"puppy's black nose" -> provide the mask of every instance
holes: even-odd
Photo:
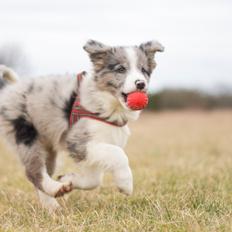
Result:
[[[142,80],[136,80],[135,83],[137,89],[139,90],[143,90],[145,87],[145,82]]]

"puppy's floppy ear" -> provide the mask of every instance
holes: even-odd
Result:
[[[93,40],[88,40],[86,44],[84,45],[83,49],[88,53],[93,64],[95,69],[95,71],[97,71],[101,70],[104,65],[107,53],[108,52],[111,50],[111,47],[97,41]]]
[[[143,43],[139,46],[141,50],[142,50],[147,53],[163,52],[164,51],[164,47],[157,41],[153,40],[154,41],[150,41]]]
[[[148,59],[148,65],[150,69],[151,72],[154,68],[155,68],[156,64],[154,60],[155,53],[158,52],[162,52],[164,51],[164,47],[157,41],[153,40],[154,41],[149,41],[141,44],[139,47],[146,55]]]
[[[88,40],[84,46],[84,48],[83,46],[84,50],[90,54],[102,53],[106,52],[111,49],[111,47],[106,45],[104,45],[104,44],[94,40]]]

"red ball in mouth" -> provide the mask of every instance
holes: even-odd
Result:
[[[127,101],[127,106],[132,110],[140,110],[144,109],[147,106],[148,102],[148,97],[146,93],[137,91],[138,92],[133,92],[128,94],[127,96],[126,103]]]

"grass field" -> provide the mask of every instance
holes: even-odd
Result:
[[[138,122],[131,124],[132,134],[127,149],[134,176],[134,194],[130,197],[126,197],[117,192],[109,176],[106,177],[102,188],[90,192],[76,191],[70,194],[68,200],[60,199],[64,209],[53,216],[40,208],[32,186],[26,181],[22,169],[14,155],[11,154],[0,144],[0,231],[97,231],[179,231],[232,231],[232,111],[189,112],[167,112],[151,114],[144,113]],[[66,165],[65,170],[72,169],[66,166],[71,161],[65,161]],[[64,169],[57,173],[63,173]]]

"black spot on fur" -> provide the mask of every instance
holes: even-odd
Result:
[[[63,110],[65,118],[69,121],[70,116],[72,108],[76,98],[76,93],[73,91],[69,99],[65,101],[64,108]]]
[[[34,142],[36,139],[38,135],[38,133],[33,124],[27,121],[24,117],[25,116],[20,116],[16,119],[12,120],[12,123],[15,131],[15,135],[16,143],[19,144],[23,144],[29,146],[31,146]]]

